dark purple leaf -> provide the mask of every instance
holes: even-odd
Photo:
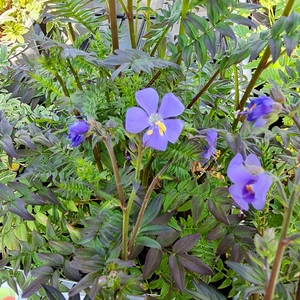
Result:
[[[199,239],[200,238],[200,234],[196,233],[197,234],[192,234],[185,236],[180,239],[173,245],[172,249],[173,253],[177,253],[182,254],[180,253],[185,253],[192,249]]]
[[[16,259],[12,257],[7,257],[0,260],[0,267],[1,269],[5,267],[11,260]]]
[[[133,249],[131,251],[128,256],[128,259],[134,259],[136,257],[143,251],[144,247],[145,246],[139,245],[134,245]]]
[[[59,254],[49,253],[38,253],[37,255],[39,259],[43,262],[44,265],[52,267],[59,266],[63,264],[64,262],[64,258],[63,256]]]
[[[237,24],[244,25],[249,27],[256,28],[257,26],[258,25],[249,19],[245,17],[235,14],[231,14],[229,17],[230,20]]]
[[[296,47],[298,45],[300,36],[298,32],[296,32],[292,34],[286,34],[283,36],[284,40],[284,44],[286,48],[286,52],[289,57],[292,53],[292,52]]]
[[[216,27],[215,27],[222,35],[227,36],[233,40],[234,40],[236,44],[237,40],[236,37],[233,31],[229,25],[223,22],[219,22],[221,23],[218,23]]]
[[[260,39],[256,41],[252,47],[251,53],[249,58],[249,62],[250,62],[255,59],[257,59],[257,58],[261,52],[266,46],[267,45],[267,41]]]
[[[11,212],[16,214],[25,220],[35,220],[35,219],[26,209],[24,204],[22,200],[18,198],[12,201],[9,207],[9,209]]]
[[[59,253],[63,255],[71,255],[75,249],[74,245],[73,244],[69,242],[61,241],[50,240],[49,242],[49,246],[53,248]]]
[[[239,8],[251,10],[258,9],[262,7],[260,4],[248,3],[237,3],[236,7]]]
[[[16,190],[21,193],[24,197],[22,197],[22,200],[28,204],[35,205],[41,205],[45,204],[45,201],[39,197],[39,196],[34,193],[32,193],[26,185],[19,182],[11,182],[7,184],[9,185],[8,186]]]
[[[0,146],[9,156],[14,157],[19,157],[15,150],[12,139],[11,138],[9,135],[5,135],[1,137],[0,138]]]
[[[241,262],[244,256],[243,255],[243,251],[242,253],[240,244],[236,243],[235,243],[232,248],[231,255],[231,260],[234,262]]]
[[[224,254],[231,248],[235,241],[233,234],[230,234],[224,238],[220,243],[217,249],[217,254],[218,256]]]
[[[31,275],[35,277],[50,275],[52,275],[54,271],[52,270],[54,269],[48,266],[41,266],[36,268],[35,268],[31,270]]]
[[[179,263],[175,255],[170,255],[169,258],[169,265],[172,277],[174,280],[178,288],[182,293],[184,290],[184,279],[185,275],[183,266]]]
[[[38,189],[38,195],[43,199],[48,201],[53,204],[60,205],[60,203],[55,196],[51,189],[47,187],[42,185],[42,184],[38,182],[33,182],[34,186]]]
[[[227,230],[224,225],[220,224],[212,230],[206,237],[207,240],[215,240],[219,239],[223,237],[227,234]]]
[[[70,262],[66,260],[64,263],[63,268],[63,274],[70,280],[72,280],[77,282],[81,279],[80,272],[76,269],[72,267]]]
[[[167,225],[171,217],[174,215],[174,211],[170,211],[172,212],[167,212],[159,216],[158,216],[151,221],[150,224],[155,225]]]
[[[43,275],[41,276],[40,276],[31,282],[29,286],[24,289],[22,294],[22,298],[27,298],[34,294],[41,288],[41,284],[44,283],[45,283],[52,277],[49,275]]]
[[[150,235],[157,235],[165,233],[170,233],[174,230],[172,228],[162,225],[148,225],[142,228],[141,228],[140,232],[141,234]]]
[[[69,290],[69,296],[74,296],[79,293],[83,290],[87,288],[92,286],[93,283],[97,276],[95,273],[92,273],[88,274],[82,279],[74,286]]]
[[[166,247],[170,245],[179,237],[181,232],[173,230],[171,233],[164,233],[157,236],[157,242],[159,242],[162,247]]]
[[[208,207],[213,216],[219,221],[227,225],[231,224],[230,223],[228,218],[224,210],[221,209],[223,208],[217,207],[216,207],[215,203],[210,198],[208,201]]]
[[[147,253],[144,266],[143,274],[143,278],[144,280],[148,278],[160,265],[162,258],[162,251],[157,249],[151,248],[150,248]]]
[[[181,263],[183,266],[191,271],[195,272],[202,275],[212,275],[214,274],[212,270],[212,269],[199,259],[193,256],[186,254],[181,254],[176,256],[179,263]]]
[[[27,131],[20,129],[22,130],[17,131],[14,138],[15,143],[20,143],[18,144],[24,145],[29,148],[32,149],[36,149],[36,147],[32,140],[27,132]]]
[[[45,285],[46,284],[42,284],[42,286],[44,289],[46,293],[47,297],[47,299],[52,300],[65,300],[65,298],[60,291],[53,287]]]

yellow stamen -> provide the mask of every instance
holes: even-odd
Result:
[[[158,127],[159,129],[159,133],[162,137],[165,131],[166,131],[166,127],[164,123],[160,121],[158,121],[155,123]]]
[[[246,190],[251,193],[254,194],[254,192],[252,188],[252,185],[246,185]]]
[[[216,160],[220,157],[221,153],[221,151],[219,150],[217,150],[215,157]]]
[[[147,135],[152,135],[153,134],[153,130],[151,129],[147,131]]]

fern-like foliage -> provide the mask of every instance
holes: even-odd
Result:
[[[95,16],[95,10],[87,7],[91,1],[89,0],[63,0],[65,1],[57,0],[52,0],[47,2],[48,9],[48,13],[49,13],[57,17],[58,20],[62,21],[71,22],[79,24],[83,26],[92,33],[96,31],[99,25],[99,21],[102,21],[103,18],[98,18],[100,17]]]

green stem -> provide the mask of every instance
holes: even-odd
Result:
[[[114,51],[119,48],[118,29],[117,20],[116,5],[115,0],[108,0],[109,8],[109,17],[111,30],[112,40],[113,51]]]
[[[147,191],[145,196],[135,225],[133,231],[132,236],[129,243],[128,250],[128,252],[129,254],[133,246],[139,230],[140,224],[141,226],[143,216],[145,212],[151,195],[156,185],[159,178],[165,171],[170,165],[172,163],[173,159],[170,159],[162,169],[160,170],[151,183]]]
[[[143,186],[147,186],[148,184],[149,175],[151,168],[151,166],[155,158],[155,157],[152,152],[152,154],[143,172],[142,183]]]
[[[238,108],[240,110],[242,110],[251,92],[255,86],[256,82],[259,78],[261,74],[266,68],[269,64],[268,65],[268,60],[271,54],[269,46],[267,46],[258,66],[255,71],[248,85],[240,102]],[[285,8],[282,14],[282,16],[288,16],[290,13],[294,4],[295,0],[288,0],[286,4]],[[240,116],[238,115],[234,121],[233,126],[233,131],[235,131],[237,127],[239,120]]]
[[[101,161],[100,150],[100,143],[98,142],[93,149],[93,153],[96,164],[98,169],[100,173],[103,172],[103,166]],[[90,139],[91,141],[92,143],[92,138]]]
[[[283,255],[285,248],[288,243],[286,239],[287,237],[288,230],[290,221],[292,214],[295,202],[298,201],[299,196],[300,192],[300,187],[299,187],[297,182],[291,194],[290,201],[288,206],[285,210],[282,227],[280,237],[272,269],[271,273],[270,278],[267,284],[266,289],[264,300],[272,300],[275,288],[281,265],[281,263]]]
[[[213,75],[210,79],[203,87],[196,96],[192,99],[190,103],[188,104],[187,109],[190,109],[196,102],[204,93],[209,87],[219,74],[220,73],[220,69],[218,69]]]
[[[83,88],[79,79],[78,74],[74,68],[73,67],[69,58],[66,59],[66,60],[69,67],[74,77],[76,83],[79,90],[83,91]]]
[[[237,65],[233,65],[234,74],[234,78],[235,94],[235,98],[236,110],[238,110],[239,106],[239,91],[238,70]]]
[[[134,26],[133,11],[133,0],[127,0],[127,9],[128,13],[127,16],[129,28],[130,39],[131,43],[131,46],[134,50],[136,47],[136,38]]]
[[[150,19],[151,15],[150,10],[151,0],[147,0],[147,1],[146,5],[148,9],[146,13],[146,33],[150,31]]]
[[[189,0],[183,0],[182,2],[181,17],[179,31],[179,35],[181,35],[185,34],[185,29],[183,23],[183,22],[186,18],[186,15],[189,9]],[[178,57],[177,64],[180,65],[182,58],[182,49],[178,42],[178,53],[180,53],[180,56]]]
[[[68,90],[64,82],[60,76],[57,72],[54,72],[52,73],[60,84],[63,90],[64,94],[66,97],[70,97],[70,95]]]
[[[74,44],[76,38],[74,30],[71,22],[68,22],[68,27],[70,34],[72,44]]]
[[[122,237],[122,258],[123,260],[127,260],[128,258],[128,247],[127,249],[128,243],[128,237],[129,221],[131,210],[134,200],[136,194],[133,186],[130,196],[130,197],[128,201],[127,206],[123,211],[123,218]]]
[[[143,157],[142,153],[143,153],[141,136],[139,135],[138,147],[137,164],[135,178],[137,180],[139,180],[140,176],[141,167],[142,155]]]
[[[120,200],[121,205],[121,209],[124,210],[126,206],[125,201],[125,196],[122,187],[119,173],[116,159],[113,148],[111,137],[108,135],[107,137],[103,137],[103,141],[108,151],[111,161],[115,178],[116,182],[116,185],[118,193]]]

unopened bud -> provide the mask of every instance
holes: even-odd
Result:
[[[270,91],[270,94],[274,101],[275,101],[282,104],[285,103],[285,98],[284,96],[278,88],[277,86],[273,86]]]

